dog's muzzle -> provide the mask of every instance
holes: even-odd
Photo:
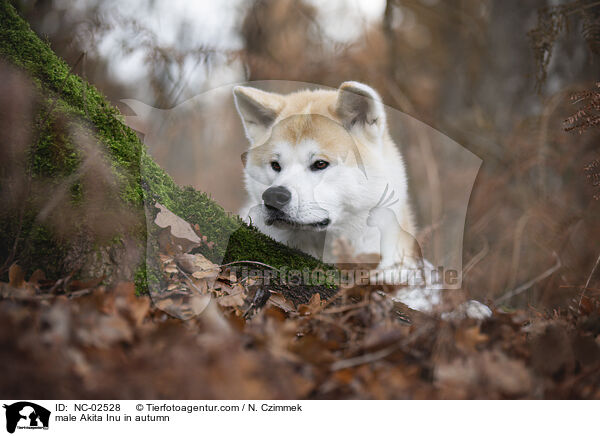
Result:
[[[306,223],[295,220],[286,213],[281,210],[290,203],[292,195],[288,189],[282,186],[271,187],[264,191],[262,197],[266,211],[265,222],[268,226],[275,224],[290,228],[303,229],[310,229],[320,231],[325,229],[330,223],[330,218],[325,218],[317,222]]]

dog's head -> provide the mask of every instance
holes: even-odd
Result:
[[[378,167],[383,159],[381,151],[387,132],[384,108],[378,95],[372,88],[357,82],[345,82],[336,91],[303,91],[287,95],[277,94],[240,86],[234,88],[235,105],[241,117],[250,148],[242,157],[246,172],[246,185],[251,201],[261,205],[265,223],[279,227],[320,231],[334,227],[343,221],[347,215],[368,209],[374,201],[366,184],[377,180]]]

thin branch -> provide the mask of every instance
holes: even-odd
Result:
[[[361,365],[374,362],[382,359],[390,355],[402,347],[402,343],[398,343],[392,345],[388,347],[375,352],[361,355],[351,358],[334,362],[331,366],[331,371],[336,371]]]
[[[578,307],[580,308],[582,303],[583,298],[587,289],[588,289],[589,285],[594,274],[600,263],[600,255],[599,255],[591,272],[581,293],[581,294]]]
[[[261,266],[267,267],[276,271],[279,271],[279,269],[270,265],[260,262],[256,261],[242,260],[240,261],[235,261],[228,263],[220,265],[219,266],[219,267],[223,267],[241,263],[254,264]]]
[[[506,300],[522,293],[530,288],[535,284],[547,278],[562,266],[560,259],[556,253],[553,253],[556,259],[556,264],[550,268],[534,278],[527,282],[521,285],[513,290],[506,293],[494,301],[495,304],[498,304]]]

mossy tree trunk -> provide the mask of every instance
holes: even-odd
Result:
[[[140,291],[147,290],[147,272],[145,258],[147,227],[143,205],[159,202],[188,222],[199,226],[201,233],[214,243],[201,249],[202,254],[216,262],[254,261],[292,270],[328,270],[332,268],[307,255],[282,245],[241,222],[238,217],[229,215],[205,194],[188,187],[180,187],[153,161],[134,131],[125,126],[121,114],[92,86],[75,74],[30,28],[7,1],[0,0],[0,58],[13,66],[1,70],[13,79],[14,84],[22,84],[5,94],[1,103],[8,105],[29,89],[35,103],[30,103],[32,118],[21,125],[7,125],[9,107],[4,108],[2,128],[24,130],[22,144],[7,137],[0,142],[5,160],[0,165],[0,194],[7,205],[1,213],[0,247],[2,255],[0,263],[4,277],[10,263],[16,261],[29,272],[39,267],[50,277],[57,278],[67,274],[106,276],[107,280],[135,279]],[[285,289],[299,301],[306,301],[316,290],[326,297],[335,292],[331,286],[309,286],[305,284]],[[15,79],[16,71],[21,71],[28,79]],[[21,185],[17,193],[14,188],[15,184]],[[23,174],[17,176],[15,167]]]

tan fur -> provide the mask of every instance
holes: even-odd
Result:
[[[273,145],[280,141],[285,141],[293,146],[306,139],[313,139],[321,145],[321,153],[318,158],[329,160],[335,160],[341,158],[345,158],[348,152],[354,146],[358,146],[353,139],[341,124],[334,122],[330,119],[318,114],[311,114],[309,115],[290,115],[287,117],[281,117],[281,121],[276,123],[269,136],[269,138],[265,143],[253,147],[253,151],[250,155],[253,163],[257,164],[266,162],[270,160],[273,152]]]

